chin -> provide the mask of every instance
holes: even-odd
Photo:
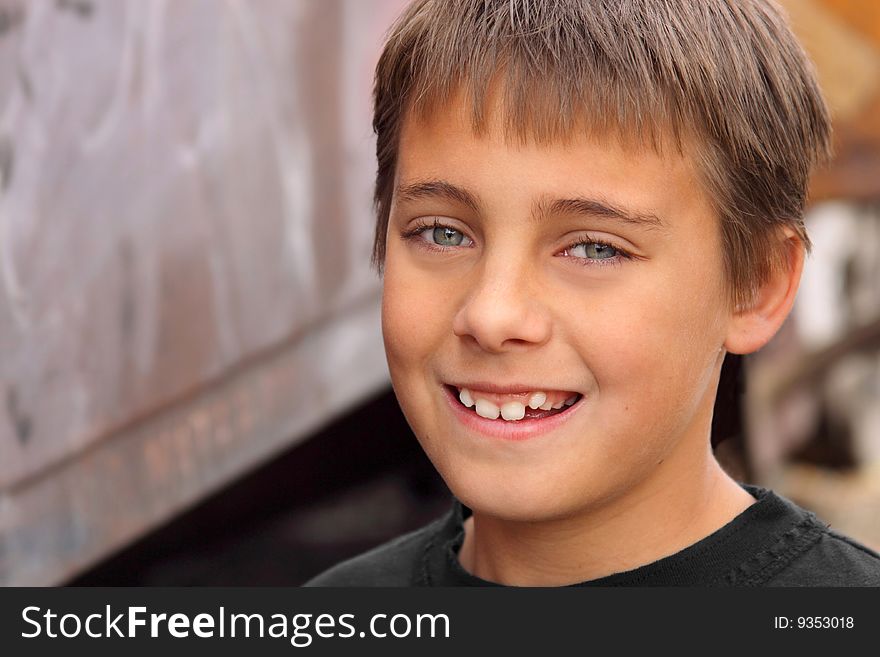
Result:
[[[590,502],[583,499],[584,491],[575,486],[571,491],[560,490],[558,486],[552,486],[540,478],[504,477],[497,475],[488,476],[479,472],[464,473],[463,468],[457,468],[454,475],[448,477],[441,471],[448,486],[457,499],[477,513],[512,522],[537,522],[565,518]]]

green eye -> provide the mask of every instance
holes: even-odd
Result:
[[[459,246],[464,236],[458,231],[449,227],[445,227],[444,226],[433,228],[432,237],[439,246]],[[457,239],[453,236],[457,235]]]
[[[603,260],[612,258],[619,253],[616,248],[607,244],[596,242],[585,242],[576,246],[575,249],[583,246],[586,257],[590,259]]]
[[[435,218],[430,223],[426,220],[419,220],[413,228],[403,232],[401,236],[404,240],[411,241],[421,248],[441,252],[454,249],[462,244],[464,240],[471,241],[462,232],[440,222],[439,218]],[[426,236],[430,230],[430,237]]]
[[[568,247],[564,252],[566,256],[573,259],[579,264],[585,266],[598,266],[619,265],[625,260],[631,260],[632,256],[624,250],[602,241],[586,237]],[[585,255],[572,255],[581,250]]]

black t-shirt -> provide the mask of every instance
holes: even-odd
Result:
[[[634,569],[579,583],[571,586],[880,586],[880,554],[832,530],[812,513],[767,489],[740,483],[757,501],[720,529],[679,552]],[[463,522],[472,512],[455,498],[449,512],[432,523],[337,565],[307,582],[304,586],[500,586],[467,573],[459,563],[458,554],[464,538]]]

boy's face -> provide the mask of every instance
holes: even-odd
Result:
[[[726,302],[718,224],[688,159],[668,151],[662,158],[652,152],[627,152],[612,140],[600,143],[579,137],[565,145],[519,147],[503,141],[496,122],[487,138],[475,138],[459,103],[423,122],[407,121],[403,128],[387,240],[382,311],[384,340],[393,386],[402,409],[420,443],[454,494],[475,510],[509,519],[532,520],[559,518],[639,490],[647,495],[700,474],[708,461],[711,412],[730,314]],[[490,437],[466,426],[451,408],[444,385],[477,381],[580,393],[584,396],[559,429],[525,440],[513,441]],[[470,193],[479,207],[423,187],[418,198],[404,198],[401,188],[438,180]],[[586,200],[534,220],[533,206],[559,199]],[[436,216],[444,229],[427,228],[408,241],[400,237],[421,217],[431,224]],[[649,220],[625,222],[602,206]]]

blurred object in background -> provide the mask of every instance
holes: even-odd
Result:
[[[380,282],[369,266],[374,227],[371,204],[375,160],[370,101],[372,75],[384,31],[403,4],[395,1],[285,0],[242,2],[131,0],[0,0],[0,584],[55,584],[66,579],[289,448],[388,384],[379,319]]]
[[[755,479],[811,509],[833,527],[880,550],[880,3],[851,0],[786,0],[785,4],[795,29],[815,63],[832,112],[835,132],[835,160],[814,178],[806,223],[814,247],[805,265],[802,283],[792,316],[770,345],[748,359],[746,416],[749,467]]]
[[[411,432],[390,387],[261,468],[244,477],[68,583],[73,585],[184,586],[265,586],[298,585],[339,562],[433,520],[450,508],[450,493]]]

